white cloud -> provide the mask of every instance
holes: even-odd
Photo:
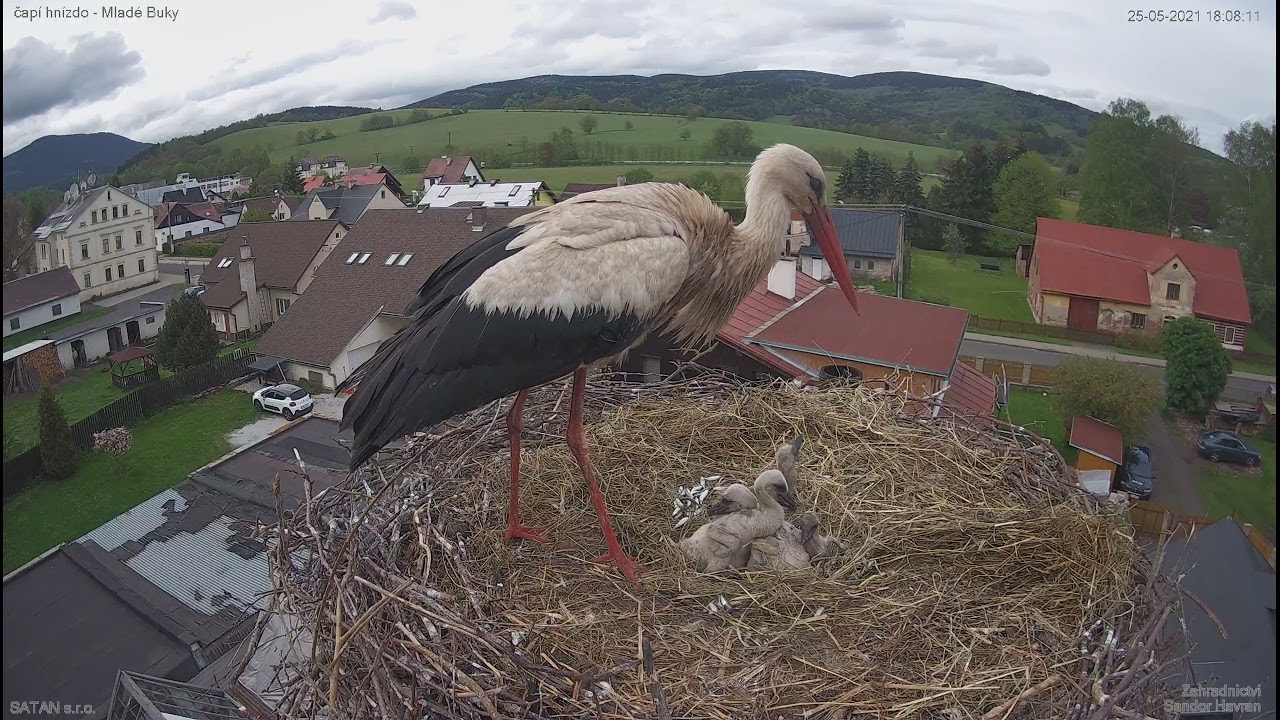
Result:
[[[891,2],[887,0],[817,0],[789,7],[772,0],[709,0],[696,4],[670,0],[567,0],[554,4],[485,0],[425,5],[404,0],[385,0],[376,6],[327,0],[288,2],[176,0],[178,21],[83,19],[4,22],[5,86],[4,153],[9,153],[42,135],[104,129],[150,143],[296,105],[341,104],[393,107],[466,85],[549,73],[594,74],[714,73],[742,70],[792,68],[845,74],[907,70],[973,78],[1046,94],[1099,109],[1118,96],[1136,97],[1178,113],[1200,127],[1205,146],[1218,150],[1224,131],[1244,119],[1275,114],[1276,61],[1274,12],[1253,23],[1141,26],[1127,23],[1123,10],[1104,0],[1051,0],[1030,4],[1010,0]]]

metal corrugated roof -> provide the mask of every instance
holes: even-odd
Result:
[[[81,543],[92,540],[108,551],[112,551],[133,540],[137,540],[145,535],[158,529],[167,521],[168,517],[164,505],[172,500],[176,512],[186,511],[187,500],[173,489],[164,491],[117,516],[101,526],[78,538],[76,542]]]
[[[903,223],[903,214],[898,211],[833,208],[830,212],[838,236],[845,254],[867,257],[893,258],[897,256],[898,245]],[[821,256],[821,251],[817,246],[810,229],[811,244],[801,248],[800,253],[807,256]]]
[[[3,353],[3,362],[7,362],[21,356],[47,345],[53,344],[52,340],[35,340]]]
[[[240,522],[222,515],[195,533],[178,533],[172,539],[151,541],[143,551],[126,561],[131,568],[171,595],[197,611],[213,616],[228,604],[238,608],[261,607],[262,594],[270,590],[270,554],[264,551],[246,558],[230,551],[229,547],[241,533],[235,527]]]

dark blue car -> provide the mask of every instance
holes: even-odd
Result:
[[[1144,500],[1150,498],[1154,485],[1155,477],[1150,448],[1142,445],[1131,445],[1127,451],[1125,461],[1119,474],[1118,489],[1128,493],[1136,498]]]
[[[1233,432],[1225,431],[1213,431],[1200,434],[1197,444],[1197,451],[1203,457],[1213,462],[1228,462],[1247,465],[1251,467],[1260,465],[1261,455],[1257,450],[1246,443]]]

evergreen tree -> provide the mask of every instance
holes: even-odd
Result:
[[[47,478],[56,480],[68,478],[76,471],[79,461],[79,454],[75,446],[71,431],[63,411],[50,384],[46,381],[42,386],[39,402],[39,444],[42,467],[42,475]]]
[[[1163,324],[1160,337],[1166,361],[1165,377],[1169,407],[1201,419],[1208,413],[1225,387],[1232,368],[1230,359],[1217,337],[1211,325],[1192,316],[1186,316]]]
[[[949,260],[953,265],[963,256],[967,247],[967,242],[965,236],[954,223],[948,223],[943,233],[943,246],[947,254]]]
[[[282,169],[278,184],[278,188],[282,192],[288,194],[303,194],[303,183],[296,171],[296,159],[291,156]]]
[[[913,153],[908,153],[904,166],[895,174],[892,196],[892,203],[921,207],[924,203],[924,198],[921,188],[922,177],[917,167]]]
[[[853,170],[853,165],[852,161],[846,161],[842,167],[837,179],[834,195],[836,203],[841,204],[847,204],[853,202],[853,197],[855,192]]]
[[[852,192],[847,201],[857,203],[866,201],[870,187],[869,182],[873,163],[870,154],[864,149],[860,147],[855,151],[851,164],[851,180]]]
[[[169,303],[164,324],[160,331],[155,350],[156,359],[164,366],[174,371],[180,371],[211,361],[217,357],[219,350],[218,338],[205,305],[194,295],[183,293]]]

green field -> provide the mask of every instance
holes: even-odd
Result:
[[[1074,222],[1077,220],[1079,209],[1079,202],[1061,197],[1057,199],[1059,214],[1059,219]]]
[[[1204,471],[1196,482],[1207,514],[1215,516],[1235,515],[1238,521],[1253,523],[1265,531],[1275,532],[1276,524],[1276,443],[1248,437],[1246,442],[1258,449],[1262,457],[1260,474],[1244,474],[1238,467],[1205,463]]]
[[[87,452],[76,474],[64,481],[38,483],[5,500],[3,511],[3,565],[5,574],[58,543],[71,541],[160,491],[180,483],[191,472],[225,454],[230,448],[225,436],[256,418],[247,394],[227,389],[218,394],[169,408],[133,427],[133,446],[124,456],[125,472],[119,472],[112,457]]]
[[[1016,273],[1014,260],[1010,258],[987,258],[965,254],[953,265],[947,258],[945,252],[917,249],[912,251],[910,280],[907,294],[909,298],[935,302],[944,302],[952,306],[967,309],[972,313],[983,317],[1000,318],[1031,323],[1033,319],[1026,299],[1027,281]],[[999,272],[980,270],[979,263],[999,264],[1002,268]]]
[[[440,117],[432,120],[369,132],[359,132],[361,116],[305,123],[289,123],[240,131],[213,141],[211,145],[228,149],[267,148],[273,162],[283,162],[290,157],[340,155],[354,166],[378,162],[403,171],[404,160],[410,157],[422,158],[442,155],[449,144],[461,151],[511,149],[513,155],[523,141],[535,146],[561,127],[571,127],[580,142],[598,142],[622,148],[656,146],[671,148],[673,153],[697,154],[719,125],[731,121],[707,117],[692,121],[682,117],[563,111],[535,112],[492,110],[474,110],[464,114]],[[908,152],[913,152],[921,171],[933,171],[939,158],[953,158],[957,151],[771,122],[747,122],[753,131],[755,143],[765,146],[785,141],[813,151],[828,149],[848,153],[859,147],[890,158],[896,167],[902,164]],[[294,144],[299,130],[333,131],[334,139],[299,145]],[[595,116],[600,124],[592,134],[583,134],[578,123],[587,115]],[[404,110],[381,113],[406,118],[411,111]],[[678,134],[687,127],[692,133],[690,140],[682,140]],[[633,130],[624,130],[625,121],[633,123]]]
[[[73,424],[123,396],[127,392],[114,386],[109,373],[99,371],[108,367],[106,362],[98,365],[76,371],[78,376],[56,388],[56,395],[69,424]],[[22,452],[38,443],[38,393],[32,393],[15,400],[8,400],[4,403],[3,424],[5,459]]]
[[[1074,459],[1074,449],[1067,445],[1064,423],[1053,405],[1052,396],[1041,391],[1014,388],[1010,390],[1006,411],[1009,422],[1022,427],[1049,441],[1066,457],[1070,455],[1069,461]]]

